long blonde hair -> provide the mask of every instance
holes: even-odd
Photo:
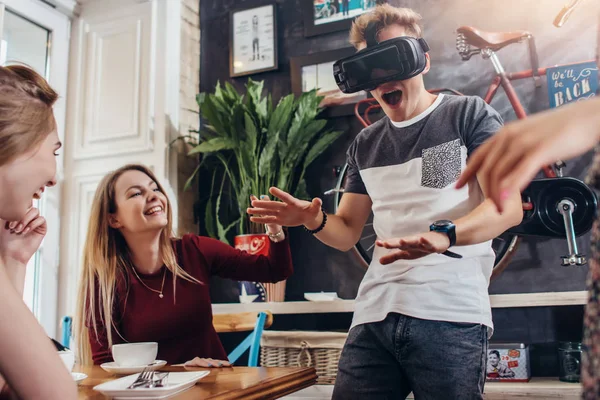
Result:
[[[128,246],[120,231],[109,226],[109,215],[117,211],[115,196],[115,186],[118,179],[124,172],[133,170],[143,172],[155,182],[161,192],[166,193],[151,170],[143,165],[130,164],[113,171],[104,177],[96,190],[91,210],[83,257],[83,269],[80,282],[75,323],[75,338],[77,343],[80,362],[84,365],[92,364],[89,329],[93,329],[98,339],[98,324],[96,312],[96,297],[100,299],[100,318],[106,330],[109,348],[113,345],[112,327],[116,327],[113,320],[113,311],[117,282],[127,282],[127,269],[133,267]],[[178,265],[172,245],[172,219],[171,206],[167,197],[167,213],[168,223],[161,233],[159,241],[160,254],[165,265],[173,274],[173,288],[175,294],[176,278],[180,277],[190,282],[201,283],[187,273]]]
[[[29,67],[21,65],[12,65],[5,67],[0,66],[0,165],[5,164],[24,153],[38,146],[50,133],[56,129],[56,124],[53,114],[52,108],[59,95],[53,90],[45,79]]]

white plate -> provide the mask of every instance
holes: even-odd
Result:
[[[318,293],[304,293],[304,296],[306,300],[315,302],[328,301],[332,301],[337,300],[339,299],[336,292],[322,292]]]
[[[75,382],[78,384],[82,381],[86,379],[88,377],[87,375],[82,373],[78,373],[72,372],[71,374]]]
[[[125,399],[129,400],[140,399],[163,399],[181,392],[194,386],[196,382],[209,374],[209,371],[201,371],[197,372],[171,372],[166,379],[167,384],[163,387],[153,388],[142,388],[126,389],[138,378],[139,374],[131,375],[95,386],[93,389],[115,399]]]
[[[125,375],[133,374],[141,372],[146,368],[150,370],[156,370],[166,365],[168,363],[163,360],[155,360],[153,364],[141,366],[130,366],[126,367],[117,365],[115,362],[103,363],[101,366],[101,368],[110,373]]]

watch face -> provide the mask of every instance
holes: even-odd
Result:
[[[434,226],[439,227],[446,227],[453,224],[452,223],[450,220],[440,220],[435,222],[434,221]]]

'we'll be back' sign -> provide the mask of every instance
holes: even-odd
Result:
[[[550,107],[558,107],[568,103],[585,99],[595,96],[598,86],[598,67],[595,62],[587,62],[585,63],[575,64],[564,66],[548,68],[546,73],[547,78]]]

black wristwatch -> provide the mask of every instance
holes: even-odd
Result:
[[[430,225],[430,231],[443,233],[447,235],[450,243],[450,248],[456,244],[456,227],[452,221],[448,220],[439,220]],[[454,258],[462,258],[462,255],[461,255],[448,250],[441,254]]]

